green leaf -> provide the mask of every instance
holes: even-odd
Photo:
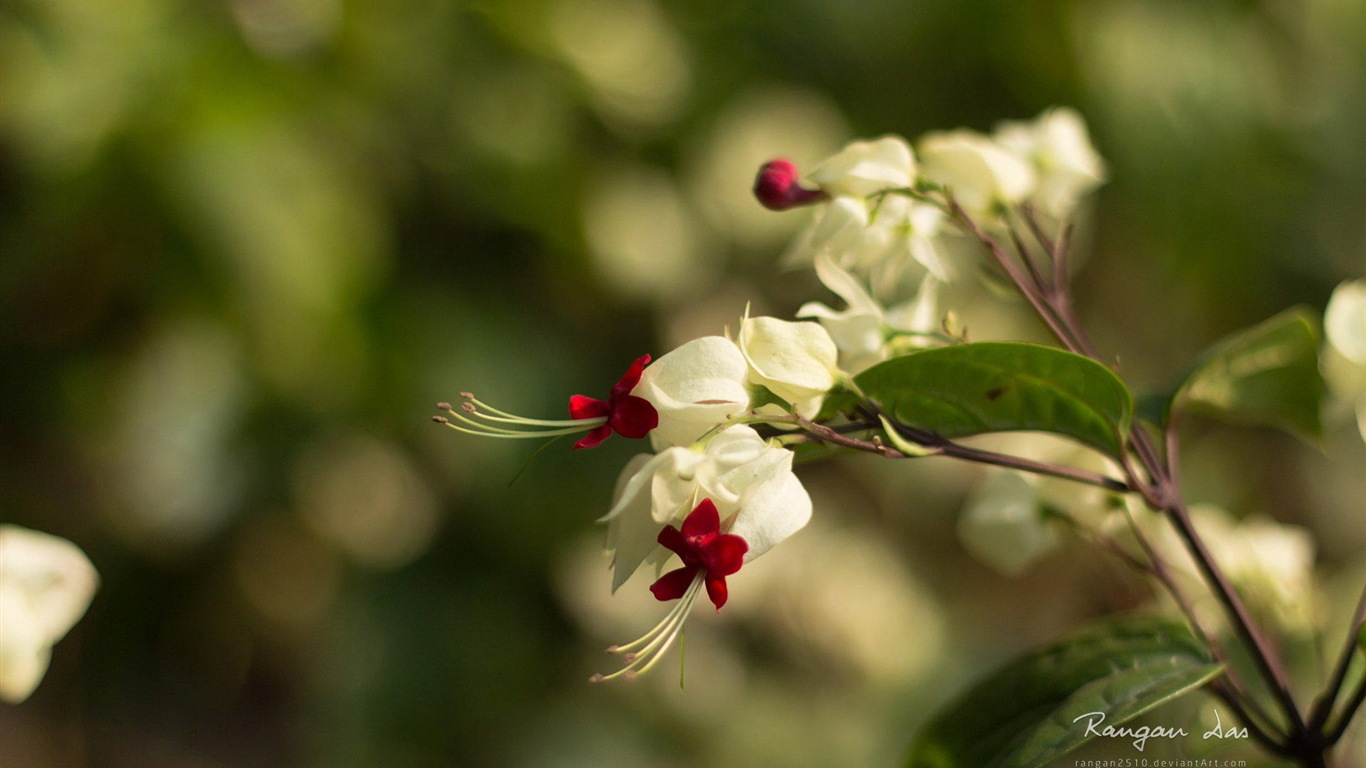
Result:
[[[1320,409],[1324,385],[1318,366],[1319,331],[1316,315],[1302,307],[1285,311],[1260,324],[1221,341],[1202,357],[1173,397],[1171,412],[1203,413],[1236,423],[1277,427],[1311,439],[1321,436]]]
[[[1087,358],[1057,349],[1032,344],[984,342],[927,350],[882,362],[855,377],[856,384],[881,410],[901,424],[953,438],[992,432],[1031,430],[1059,433],[1118,457],[1132,419],[1133,399],[1123,382],[1106,367]]]
[[[1088,734],[1087,723],[1102,712],[1105,721],[1097,729],[1121,724],[1157,706],[1197,688],[1217,676],[1223,667],[1211,661],[1202,645],[1179,623],[1153,617],[1128,617],[1093,626],[1016,661],[986,679],[941,712],[919,733],[906,763],[907,768],[1036,768],[1043,767],[1096,736]]]
[[[843,413],[851,412],[863,401],[858,393],[841,384],[837,384],[835,388],[827,395],[818,414],[814,420],[818,423],[824,423]]]

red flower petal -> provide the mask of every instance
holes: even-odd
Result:
[[[610,394],[610,399],[614,401],[630,393],[638,383],[644,368],[651,360],[650,355],[646,354],[634,361],[621,378],[612,388]]]
[[[611,405],[612,410],[609,423],[614,431],[624,437],[635,439],[643,438],[658,425],[659,417],[653,404],[641,397],[627,395],[620,399],[614,399]]]
[[[684,522],[681,531],[684,537],[691,539],[718,534],[720,524],[719,513],[712,499],[704,498],[687,517]]]
[[[667,525],[657,536],[658,543],[681,557],[687,562],[687,558],[692,554],[692,550],[682,533],[672,525]]]
[[[699,569],[685,567],[668,572],[651,585],[650,589],[658,601],[667,601],[681,598],[693,581]]]
[[[569,401],[569,411],[572,419],[598,418],[610,416],[610,410],[609,402],[581,395],[572,395]]]
[[[596,447],[612,435],[611,427],[607,424],[603,424],[588,433],[573,445],[573,450],[578,450]]]
[[[724,576],[708,574],[705,582],[708,595],[718,612],[728,600],[728,590]]]
[[[717,536],[705,545],[705,550],[703,559],[709,575],[722,577],[730,575],[738,571],[743,564],[744,555],[749,551],[749,545],[742,537],[731,534],[723,534]]]
[[[721,534],[719,513],[712,499],[704,498],[685,519],[681,531],[670,524],[662,529],[657,537],[658,543],[678,555],[683,560],[683,567],[669,573],[659,579],[650,589],[659,600],[675,599],[682,596],[691,580],[699,573],[704,573],[708,596],[719,611],[729,598],[725,577],[739,571],[750,546],[741,536],[730,534]]]

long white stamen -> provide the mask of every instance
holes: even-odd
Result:
[[[469,425],[476,429],[486,433],[500,433],[510,435],[526,435],[529,433],[525,430],[514,430],[482,423],[456,411],[452,410],[447,412],[457,420]]]
[[[598,674],[591,677],[590,682],[603,682],[620,677],[631,679],[650,670],[667,652],[680,635],[685,620],[701,591],[705,578],[700,572],[690,585],[678,603],[662,620],[640,638],[628,644],[610,648],[609,652],[623,654],[628,663],[625,667],[609,675]]]
[[[689,605],[686,591],[684,598],[675,604],[662,620],[640,638],[627,644],[612,647],[608,651],[612,653],[625,654],[640,648],[641,653],[648,652],[648,648],[642,648],[672,627],[682,613],[684,613]],[[693,588],[694,584],[689,584],[689,591]]]
[[[568,424],[574,424],[595,425],[604,423],[606,417],[597,417],[585,419],[553,420],[540,420],[523,418],[503,411],[493,407],[471,396],[466,400],[478,410],[478,415],[491,420],[542,426],[560,426]]]
[[[498,415],[491,415],[480,410],[474,410],[470,415],[487,421],[532,426],[558,427],[569,426],[583,426],[590,427],[605,423],[607,417],[595,417],[582,419],[544,420],[516,417],[506,417]]]
[[[497,418],[490,417],[472,409],[462,414],[453,410],[447,411],[460,420],[478,429],[508,434],[539,436],[554,434],[570,434],[594,428],[607,422],[609,417],[596,417],[592,419],[551,421],[525,419],[521,420]],[[557,428],[551,431],[542,430],[534,431],[509,429],[475,421],[475,418],[529,426]]]
[[[533,439],[562,436],[585,432],[607,423],[608,417],[597,417],[589,419],[547,420],[518,417],[487,405],[476,399],[469,393],[461,393],[465,401],[458,409],[447,403],[438,403],[438,408],[449,414],[450,418],[434,416],[434,420],[462,433],[485,437],[509,439]],[[509,424],[522,429],[504,427],[499,424]],[[491,412],[486,414],[481,408]]]
[[[442,419],[441,423],[459,432],[482,437],[508,439],[533,439],[583,433],[584,429],[578,428],[551,431],[504,433],[483,431],[466,428],[449,422],[448,420]]]

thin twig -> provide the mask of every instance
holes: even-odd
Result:
[[[1346,732],[1356,712],[1366,700],[1366,676],[1358,683],[1347,705],[1342,712],[1335,726],[1327,731],[1324,738],[1328,745],[1336,744]]]
[[[1311,729],[1322,728],[1328,721],[1349,671],[1350,665],[1358,647],[1358,635],[1362,624],[1366,619],[1366,588],[1363,588],[1350,622],[1347,635],[1330,683],[1316,701],[1309,723]],[[1350,710],[1344,713],[1342,724],[1345,730],[1346,722],[1350,720]]]
[[[1041,294],[1046,294],[1049,290],[1048,284],[1043,278],[1030,254],[1030,250],[1024,243],[1015,226],[1011,225],[1008,230],[1021,262],[1026,268],[1034,284]]]
[[[986,233],[966,212],[952,196],[947,196],[945,203],[951,217],[987,248],[997,263],[1005,272],[1033,308],[1038,316],[1046,323],[1052,333],[1074,352],[1078,352],[1069,336],[1068,330],[1054,314],[1049,303],[1037,287],[1030,282],[995,239]]]
[[[1097,487],[1117,493],[1124,493],[1132,490],[1122,481],[1102,474],[1060,465],[1051,464],[967,446],[897,423],[889,418],[888,422],[897,430],[900,436],[926,449],[925,456],[942,456],[1036,474],[1060,478]],[[795,414],[790,420],[810,434],[830,443],[891,458],[917,458],[883,443],[849,437],[835,428],[817,423]],[[861,427],[870,430],[878,429],[875,414],[865,414],[869,421]]]

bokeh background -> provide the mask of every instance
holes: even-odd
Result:
[[[1298,302],[1321,308],[1334,284],[1366,273],[1366,12],[1359,0],[980,0],[732,2],[685,0],[0,0],[0,519],[68,537],[89,553],[103,579],[89,614],[57,648],[49,675],[28,703],[0,706],[0,766],[46,767],[807,766],[894,765],[927,712],[997,661],[1098,613],[1139,603],[1143,591],[1117,566],[1076,547],[1011,580],[967,558],[954,533],[956,513],[978,472],[949,464],[846,460],[801,468],[817,507],[811,527],[732,579],[733,600],[721,617],[700,609],[689,624],[685,691],[674,658],[637,684],[588,686],[587,677],[616,663],[600,649],[635,636],[661,614],[639,579],[611,597],[598,527],[620,468],[637,447],[618,439],[591,453],[554,445],[521,470],[535,446],[467,438],[431,425],[432,404],[467,390],[515,412],[557,418],[571,393],[601,394],[633,358],[733,324],[747,304],[779,316],[822,294],[810,275],[774,266],[806,213],[767,214],[746,196],[757,163],[780,154],[808,165],[857,136],[991,125],[1068,104],[1083,112],[1111,172],[1084,230],[1081,313],[1138,386],[1162,386],[1210,341]],[[1266,432],[1196,426],[1187,446],[1191,497],[1314,527],[1327,596],[1366,546],[1360,503],[1366,453],[1349,425],[1312,449]],[[983,319],[977,327],[1038,329]]]

